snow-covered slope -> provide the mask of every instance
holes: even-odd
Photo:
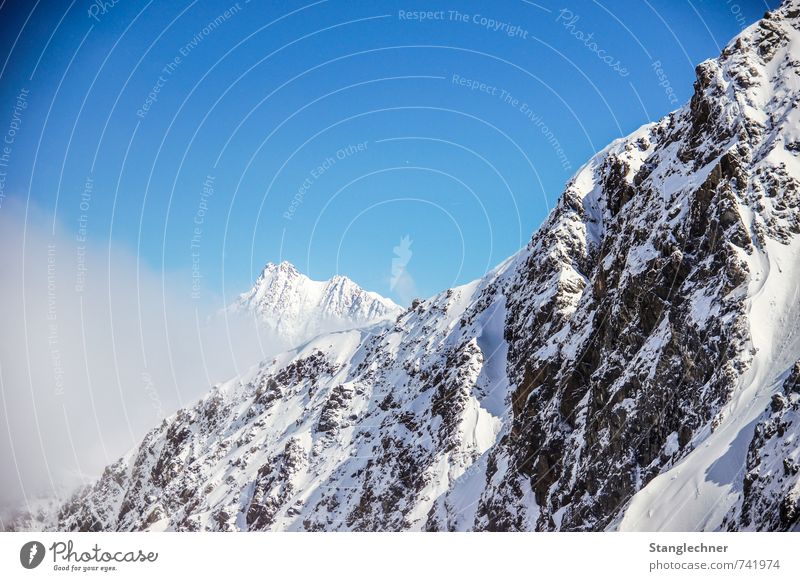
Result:
[[[382,321],[394,319],[402,312],[402,308],[389,299],[382,297],[376,293],[365,291],[345,276],[337,275],[327,281],[315,281],[300,273],[291,263],[285,261],[278,264],[268,263],[251,290],[239,296],[229,308],[229,312],[254,314],[257,320],[291,345],[296,345],[321,333],[363,327]]]
[[[694,96],[684,108],[609,145],[577,172],[544,225],[523,250],[477,281],[424,300],[384,326],[322,335],[215,388],[201,402],[167,419],[97,481],[57,508],[20,519],[18,527],[72,530],[414,530],[797,529],[799,525],[800,347],[797,337],[800,270],[800,137],[797,105],[800,100],[800,0],[791,0],[734,39],[719,59],[698,65]]]

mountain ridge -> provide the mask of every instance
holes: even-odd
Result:
[[[800,1],[790,0],[736,37],[717,59],[698,64],[694,93],[688,105],[616,141],[591,158],[568,183],[555,208],[527,246],[480,279],[419,302],[377,332],[361,329],[319,336],[216,387],[195,406],[180,411],[149,433],[140,446],[109,467],[101,478],[55,510],[28,516],[18,527],[73,530],[799,530],[800,474],[796,438],[800,436],[799,362],[800,198]]]
[[[345,276],[337,274],[327,281],[316,281],[301,273],[288,260],[277,264],[268,261],[250,290],[240,295],[225,311],[231,313],[253,315],[259,322],[292,345],[296,345],[319,334],[370,325],[395,318],[403,309],[392,301],[374,292],[367,291]]]

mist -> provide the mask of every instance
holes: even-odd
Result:
[[[247,368],[289,346],[259,328],[249,316],[220,315],[221,301],[191,299],[191,273],[157,273],[140,262],[133,253],[100,241],[77,242],[75,234],[58,229],[52,234],[53,216],[16,206],[7,201],[0,213],[0,322],[0,476],[0,519],[19,510],[29,510],[44,499],[61,500],[78,486],[98,476],[104,467],[134,447],[146,433],[179,408],[194,403],[216,383],[235,376]]]

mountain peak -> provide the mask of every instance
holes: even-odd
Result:
[[[285,260],[277,264],[272,262],[268,262],[262,270],[262,274],[269,274],[277,272],[282,273],[293,275],[299,275],[300,273],[296,267],[290,262]]]
[[[336,331],[372,325],[378,322],[395,318],[403,310],[392,301],[373,292],[367,292],[346,276],[338,274],[326,281],[316,281],[303,274],[290,262],[284,261],[278,264],[271,262],[266,264],[261,274],[251,289],[239,296],[229,309],[235,312],[246,312],[254,314],[258,320],[294,346],[325,331]]]

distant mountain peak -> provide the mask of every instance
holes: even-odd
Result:
[[[300,273],[296,267],[291,262],[284,260],[279,263],[267,262],[262,271],[261,276],[262,276],[278,272],[281,273],[285,273],[291,275],[299,275]]]
[[[366,291],[346,276],[338,274],[326,281],[315,281],[299,271],[291,262],[283,261],[278,264],[271,262],[267,263],[252,288],[239,296],[229,309],[234,312],[254,314],[260,321],[289,343],[296,344],[323,332],[344,330],[371,325],[386,320],[394,319],[403,309],[392,301],[373,292]]]

